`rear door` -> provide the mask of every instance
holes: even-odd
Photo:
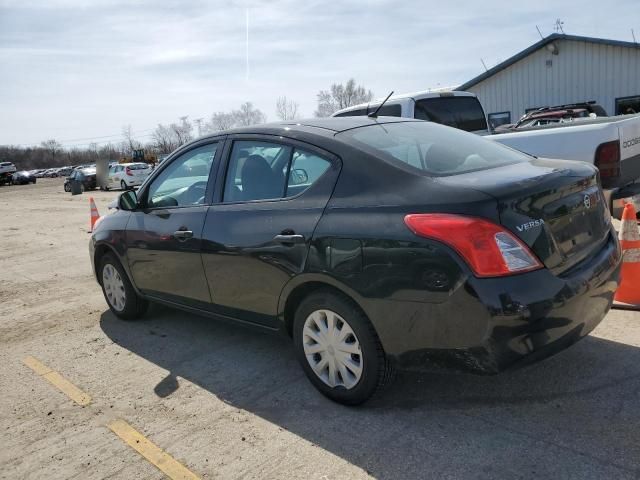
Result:
[[[141,209],[133,211],[126,230],[127,257],[135,285],[146,294],[174,302],[207,309],[211,301],[201,259],[202,231],[213,190],[213,181],[210,174],[216,170],[215,166],[220,154],[222,143],[215,141],[195,146],[163,165],[162,169],[140,193]]]
[[[290,140],[273,140],[274,136],[235,136],[228,144],[227,162],[223,166],[226,175],[219,175],[216,202],[209,209],[203,233],[203,261],[215,313],[271,327],[277,326],[277,307],[279,296],[286,282],[294,275],[301,273],[304,269],[313,232],[331,195],[340,170],[340,160],[333,155],[310,145]]]

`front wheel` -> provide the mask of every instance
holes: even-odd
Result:
[[[101,261],[100,266],[101,284],[104,296],[112,312],[121,319],[128,320],[133,320],[142,317],[148,308],[148,301],[142,298],[136,293],[123,268],[118,260],[111,254],[105,254]]]
[[[71,191],[71,187],[69,183],[65,183],[64,186],[64,191],[68,193]]]
[[[127,190],[128,188],[128,187],[125,181],[123,180],[122,179],[120,184],[121,186],[122,191],[123,190]]]
[[[347,405],[356,405],[364,402],[389,383],[393,376],[393,368],[385,353],[373,327],[362,311],[348,298],[330,291],[319,291],[305,298],[296,311],[293,329],[293,336],[296,354],[308,378],[319,391],[334,401]]]

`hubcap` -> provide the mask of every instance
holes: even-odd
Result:
[[[126,296],[124,287],[124,283],[119,273],[112,264],[107,263],[103,268],[102,277],[105,294],[110,305],[117,311],[121,311],[125,308]]]
[[[342,386],[347,389],[355,387],[362,376],[363,360],[359,341],[349,324],[337,313],[327,310],[317,310],[310,314],[305,321],[303,329],[303,347],[306,358],[316,375],[326,384],[331,387]]]

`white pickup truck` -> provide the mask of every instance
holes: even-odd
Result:
[[[600,171],[601,182],[611,210],[613,212],[613,200],[640,194],[640,115],[627,115],[583,119],[568,123],[558,123],[522,129],[509,133],[490,135],[484,110],[474,93],[456,91],[430,91],[392,96],[384,103],[377,115],[408,117],[432,121],[479,134],[534,156],[583,161],[596,165]],[[371,103],[354,106],[336,112],[333,116],[371,115],[381,103],[379,99]]]

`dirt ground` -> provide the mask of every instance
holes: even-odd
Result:
[[[109,311],[91,272],[88,250],[89,193],[74,197],[63,192],[62,179],[41,179],[36,185],[0,187],[0,370],[0,479],[103,479],[164,478],[164,474],[125,443],[106,426],[116,419],[123,420],[199,477],[226,479],[347,479],[356,478],[403,479],[424,478],[455,479],[571,478],[640,479],[640,312],[612,311],[592,335],[564,352],[531,367],[493,377],[435,374],[402,374],[389,391],[359,409],[335,405],[316,392],[303,375],[286,338],[154,306],[144,320],[129,323],[118,320]],[[36,358],[91,396],[91,403],[81,407],[22,362],[28,355]],[[102,215],[118,192],[91,192]]]

